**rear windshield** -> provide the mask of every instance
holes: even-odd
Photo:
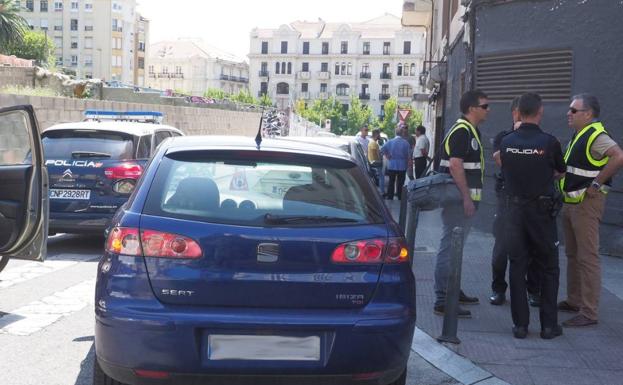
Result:
[[[102,131],[82,130],[60,130],[44,133],[42,140],[46,159],[96,158],[109,159],[134,159],[134,145],[132,136],[120,133]]]
[[[351,162],[325,162],[315,164],[298,159],[298,163],[279,161],[204,160],[174,159],[165,157],[160,165],[149,192],[144,213],[153,215],[210,222],[264,227],[277,226],[329,226],[380,223],[384,221],[379,201],[361,169]]]

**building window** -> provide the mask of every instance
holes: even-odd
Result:
[[[34,0],[27,0],[26,3],[26,9],[31,12],[35,11],[34,10]]]
[[[155,66],[151,65],[149,67],[149,73],[151,74],[155,73],[154,67]]]
[[[63,2],[59,1],[55,1],[57,2],[54,2],[54,11],[57,12],[61,12],[63,9]]]
[[[71,4],[71,12],[78,12],[79,10],[79,3],[76,1],[72,1]]]
[[[409,41],[404,41],[403,54],[410,54],[411,52],[411,42]]]
[[[308,92],[308,83],[302,83],[301,86],[301,92]]]
[[[77,31],[78,29],[78,20],[76,19],[71,19],[70,30],[73,31]]]
[[[291,74],[292,72],[292,64],[293,63],[289,62],[287,64],[287,74]]]
[[[55,31],[62,31],[63,29],[62,25],[55,25],[54,28]]]
[[[85,3],[85,12],[92,12],[93,8],[93,4],[91,3]]]
[[[381,93],[384,95],[389,95],[389,85],[387,84],[383,84],[382,87]]]
[[[401,63],[399,63],[397,67],[397,76],[402,76],[402,71],[403,67]]]
[[[71,41],[71,46],[70,44],[71,49],[78,49],[78,43],[77,38],[72,38]]]
[[[268,42],[264,41],[261,44],[261,54],[268,54]]]
[[[117,32],[122,32],[122,23],[120,20],[116,19],[112,19],[112,31]]]
[[[383,55],[389,55],[390,53],[390,42],[384,42],[383,45]]]
[[[400,87],[399,85],[398,96],[401,97],[411,97],[413,93],[412,91],[412,87],[409,85],[401,85]]]
[[[78,56],[76,55],[72,55],[71,58],[71,66],[77,66],[78,62]]]
[[[48,30],[48,20],[46,19],[41,19],[40,22],[40,26],[41,30]]]
[[[302,71],[305,72],[309,72],[309,63],[307,62],[303,62],[302,65]]]
[[[341,48],[340,50],[341,54],[347,54],[348,52],[348,42],[346,41],[342,41],[341,44]]]
[[[40,12],[48,12],[48,0],[41,0],[40,3]]]
[[[336,94],[339,96],[348,96],[350,93],[350,88],[348,84],[340,83],[342,84],[338,84],[336,88]]]
[[[180,74],[184,73],[182,71],[182,67],[180,66],[175,66],[175,74]]]
[[[287,54],[288,48],[288,42],[286,41],[282,41],[281,44],[281,54]]]
[[[138,51],[141,52],[145,52],[146,48],[145,42],[141,41],[139,41],[138,44]]]
[[[281,64],[281,72],[282,74],[286,74],[286,64],[287,63],[283,62]]]
[[[310,44],[309,42],[303,42],[303,54],[309,54]]]
[[[85,55],[84,58],[84,62],[85,66],[89,67],[93,65],[93,60],[91,55]]]
[[[363,45],[363,55],[370,55],[370,42],[364,42]]]
[[[364,63],[363,65],[362,63],[361,71],[363,74],[367,74],[370,73],[369,64],[370,63]]]
[[[369,84],[362,84],[361,87],[361,94],[363,95],[367,95],[369,90]]]
[[[320,92],[322,93],[326,93],[327,91],[327,83],[321,83],[320,86]]]
[[[93,31],[93,26],[91,25],[85,25],[85,26],[84,30],[88,32]]]
[[[340,63],[336,63],[335,66],[335,75],[339,75],[340,73]]]
[[[328,72],[328,64],[327,62],[323,62],[322,64],[321,62],[321,72]]]
[[[168,74],[169,70],[168,72],[168,66],[163,66],[162,71],[163,74]]]
[[[280,64],[281,63],[277,62],[275,64],[275,72],[276,74],[280,74]]]
[[[261,82],[260,87],[260,93],[263,95],[267,94],[268,90],[268,83],[266,82]]]
[[[287,83],[283,82],[277,84],[277,94],[281,95],[285,95],[289,94],[289,86]]]
[[[321,52],[323,55],[327,55],[329,52],[329,43],[327,42],[322,42],[322,48]]]

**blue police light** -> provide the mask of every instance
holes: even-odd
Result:
[[[124,111],[126,112],[118,111],[94,110],[86,110],[84,112],[85,120],[104,121],[122,121],[139,122],[161,124],[165,114],[155,111]]]

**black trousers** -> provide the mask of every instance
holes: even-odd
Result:
[[[494,293],[505,293],[508,286],[506,280],[506,272],[508,264],[508,248],[506,247],[504,225],[507,220],[507,210],[505,198],[507,196],[502,192],[498,192],[498,199],[496,216],[493,225],[493,234],[495,238],[492,254],[492,283],[491,288]],[[527,292],[533,295],[539,295],[540,291],[540,273],[539,266],[535,259],[533,253],[531,253],[526,276],[526,282]]]
[[[427,163],[427,158],[425,157],[418,157],[414,159],[415,177],[416,179],[422,177],[425,171]]]
[[[541,301],[540,314],[541,328],[552,327],[558,324],[557,311],[557,300],[559,284],[559,267],[557,231],[555,218],[551,216],[549,211],[542,208],[536,200],[520,203],[509,203],[506,225],[507,242],[510,260],[510,286],[511,308],[513,323],[517,326],[529,326],[529,308],[527,299],[525,279],[532,254],[541,274],[540,297]]]
[[[404,184],[406,175],[406,170],[387,170],[389,178],[389,182],[387,188],[387,199],[393,199],[395,193],[398,197],[398,199],[401,199],[402,188]]]

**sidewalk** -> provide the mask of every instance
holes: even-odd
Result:
[[[456,346],[445,345],[496,377],[513,385],[537,385],[576,384],[623,385],[623,259],[602,256],[602,289],[599,325],[585,328],[564,328],[563,336],[550,340],[542,340],[539,336],[540,329],[537,308],[531,308],[531,320],[528,338],[521,340],[513,338],[511,330],[512,324],[508,290],[506,305],[494,306],[489,304],[491,277],[490,257],[494,240],[492,235],[473,230],[468,237],[464,250],[462,272],[462,287],[468,295],[478,296],[481,304],[467,307],[472,313],[472,319],[460,319],[458,335],[462,343]],[[443,318],[433,314],[434,290],[434,264],[441,228],[440,211],[436,210],[420,214],[416,238],[416,250],[414,258],[414,268],[417,284],[417,327],[434,338],[440,335]],[[566,259],[562,246],[560,252],[560,265],[561,269],[559,299],[564,299],[566,294]],[[396,219],[398,217],[400,201],[385,201]],[[559,313],[559,323],[571,317],[568,313]]]

